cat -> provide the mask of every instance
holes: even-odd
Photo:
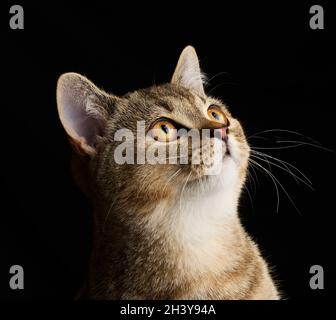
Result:
[[[86,284],[79,294],[79,298],[94,299],[280,299],[280,294],[271,276],[270,271],[257,246],[244,230],[238,217],[238,204],[241,191],[246,179],[250,149],[240,122],[231,115],[226,105],[219,100],[206,95],[204,88],[204,79],[195,49],[188,45],[182,52],[170,82],[135,91],[120,97],[104,92],[85,77],[75,73],[66,73],[60,76],[57,85],[57,104],[60,120],[74,148],[73,171],[75,180],[92,202],[94,209],[94,240]],[[114,139],[116,131],[125,128],[136,134],[138,121],[145,121],[146,130],[156,129],[156,136],[145,135],[145,151],[155,142],[166,148],[169,144],[181,148],[182,141],[189,143],[189,138],[177,137],[175,133],[179,126],[188,129],[208,129],[220,134],[202,140],[197,154],[202,158],[202,147],[210,151],[210,162],[203,159],[198,164],[188,163],[167,164],[131,163],[118,164],[115,160],[115,153],[121,142]],[[206,174],[206,169],[215,166],[215,141],[222,146],[219,174]],[[195,150],[188,149],[188,159],[193,156]],[[135,148],[134,153],[141,152]]]

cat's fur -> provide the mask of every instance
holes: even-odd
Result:
[[[139,90],[119,97],[103,92],[82,76],[72,73],[65,74],[60,77],[57,88],[57,101],[60,118],[64,127],[77,151],[74,161],[74,177],[94,204],[94,243],[87,283],[81,294],[82,298],[116,299],[279,299],[279,294],[270,276],[268,268],[256,245],[246,233],[240,223],[237,210],[240,193],[245,181],[250,150],[239,122],[232,117],[223,102],[205,95],[197,56],[194,49],[189,46],[182,53],[170,83]],[[136,120],[145,120],[147,125],[161,117],[171,118],[189,128],[211,128],[212,124],[207,117],[206,109],[212,104],[219,106],[229,119],[228,147],[231,155],[225,155],[220,175],[204,177],[204,164],[196,165],[169,164],[159,165],[116,164],[113,157],[114,150],[121,143],[113,140],[114,133],[122,127],[136,132]],[[211,148],[213,139],[204,142]]]

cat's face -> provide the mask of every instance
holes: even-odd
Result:
[[[57,96],[60,118],[72,142],[80,153],[88,154],[91,162],[91,176],[103,197],[110,203],[116,195],[123,194],[125,204],[131,205],[134,201],[134,196],[144,203],[165,198],[174,198],[186,189],[190,190],[198,195],[202,192],[233,191],[238,194],[244,182],[248,163],[249,149],[243,130],[239,122],[233,118],[223,103],[205,94],[197,57],[193,48],[187,47],[182,53],[174,74],[170,83],[136,91],[121,97],[112,96],[98,89],[85,78],[77,74],[65,74],[59,79]]]

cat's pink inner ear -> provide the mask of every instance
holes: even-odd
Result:
[[[97,137],[103,135],[105,122],[103,118],[95,108],[94,97],[95,99],[94,92],[90,92],[91,84],[87,86],[83,82],[88,81],[82,76],[74,74],[64,74],[59,80],[57,88],[57,101],[59,116],[64,128],[69,136],[71,141],[79,152],[91,155],[95,153],[95,145],[97,141]]]

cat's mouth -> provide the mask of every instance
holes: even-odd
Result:
[[[225,155],[224,154],[225,158],[227,156],[231,156],[231,152],[229,144],[227,137],[225,140],[224,138],[224,143],[226,148]]]
[[[226,149],[225,156],[231,156],[231,152],[229,147],[230,146],[226,145]]]

